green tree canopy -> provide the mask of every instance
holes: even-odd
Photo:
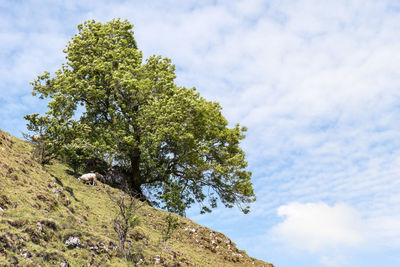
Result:
[[[221,113],[221,108],[218,103],[205,100],[194,90],[178,86],[174,83],[175,69],[170,60],[159,56],[152,56],[143,62],[142,53],[137,47],[132,30],[133,26],[127,21],[117,19],[103,24],[92,20],[78,26],[79,31],[68,44],[65,50],[67,62],[52,76],[47,71],[33,82],[33,94],[50,100],[48,105],[49,109],[45,115],[33,114],[25,116],[28,121],[28,130],[38,130],[47,137],[49,147],[61,154],[70,155],[83,149],[97,155],[113,166],[117,166],[125,171],[129,175],[128,184],[134,191],[141,193],[144,187],[151,191],[151,199],[171,211],[183,214],[184,210],[196,202],[200,204],[202,212],[207,212],[216,207],[219,199],[227,208],[237,205],[247,214],[249,203],[255,200],[251,182],[251,173],[246,170],[247,164],[244,151],[238,145],[244,137],[245,127],[228,128],[228,123]]]

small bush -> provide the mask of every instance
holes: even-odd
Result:
[[[111,200],[117,207],[117,212],[112,222],[113,229],[117,233],[119,241],[119,246],[120,252],[124,254],[125,258],[128,260],[132,260],[134,253],[126,248],[126,244],[128,233],[141,223],[137,214],[138,210],[143,207],[144,203],[137,199],[136,195],[126,190],[130,193],[127,194],[120,192],[117,197],[113,196],[109,191],[108,194]]]
[[[163,232],[163,240],[166,241],[171,238],[172,233],[178,228],[180,227],[180,224],[177,217],[171,214],[168,214],[164,219],[167,225]]]

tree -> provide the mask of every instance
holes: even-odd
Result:
[[[34,145],[34,150],[32,151],[32,155],[39,163],[43,165],[48,164],[56,157],[58,153],[57,151],[62,148],[62,141],[57,137],[61,135],[61,127],[57,127],[55,123],[52,124],[49,117],[38,116],[40,115],[38,114],[25,115],[25,118],[31,122],[27,125],[28,130],[37,133],[33,135],[24,134],[24,137]]]
[[[132,26],[129,22],[115,19],[107,23],[88,21],[78,26],[79,31],[68,44],[65,50],[67,62],[51,77],[49,71],[39,77],[33,82],[33,95],[37,95],[41,98],[51,100],[48,105],[49,109],[43,117],[36,114],[25,116],[32,128],[40,118],[46,129],[57,129],[57,135],[51,135],[57,142],[52,144],[60,147],[55,150],[62,153],[83,144],[112,165],[124,170],[128,175],[128,183],[131,189],[140,194],[145,187],[151,194],[151,200],[172,212],[183,214],[186,209],[196,202],[200,204],[202,212],[207,212],[216,207],[219,199],[226,207],[239,206],[243,212],[248,213],[247,204],[255,200],[244,151],[239,146],[246,130],[238,124],[232,128],[228,128],[228,121],[222,116],[220,104],[206,100],[197,93],[195,88],[188,89],[175,84],[175,68],[170,59],[159,56],[151,56],[144,62],[133,35]]]

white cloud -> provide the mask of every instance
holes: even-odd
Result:
[[[270,229],[268,233],[268,240],[272,240],[276,244],[283,244],[292,251],[304,251],[313,254],[318,255],[322,264],[326,266],[343,266],[348,260],[349,251],[354,251],[375,252],[380,250],[395,249],[400,245],[400,215],[395,212],[391,215],[364,214],[347,204],[336,204],[331,206],[323,202],[307,203],[301,203],[295,202],[289,204],[280,206],[277,210],[278,217],[283,217],[283,221],[279,222]]]
[[[275,226],[271,231],[275,240],[282,242],[294,248],[314,252],[319,252],[338,247],[349,246],[357,246],[365,242],[363,230],[363,225],[360,216],[356,210],[345,204],[338,204],[331,207],[324,203],[307,203],[305,204],[294,203],[278,207],[278,215],[284,217],[284,221]]]

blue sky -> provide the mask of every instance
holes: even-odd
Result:
[[[26,131],[23,115],[47,110],[45,104],[32,96],[29,82],[46,70],[52,72],[58,69],[64,61],[62,50],[75,33],[77,24],[89,19],[105,22],[118,17],[128,20],[135,25],[135,37],[145,57],[158,54],[171,58],[177,69],[177,83],[189,87],[195,86],[204,97],[221,103],[224,114],[232,125],[237,122],[248,127],[247,139],[243,142],[258,199],[249,215],[243,215],[236,209],[218,209],[208,215],[198,215],[198,209],[189,210],[189,218],[224,233],[252,256],[274,263],[277,267],[298,266],[400,266],[400,17],[400,3],[396,1],[355,0],[351,1],[321,1],[315,0],[283,1],[81,1],[0,1],[0,128],[17,136]]]

